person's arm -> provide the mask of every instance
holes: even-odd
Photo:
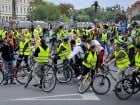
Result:
[[[63,46],[61,46],[59,51],[58,54],[62,53],[61,52],[66,50],[67,49]]]
[[[29,46],[29,42],[27,42],[24,47],[23,50],[24,53],[25,51]]]
[[[40,51],[39,47],[37,47],[36,51],[35,49],[34,57],[38,57],[38,55]]]

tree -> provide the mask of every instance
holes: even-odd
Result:
[[[58,5],[58,7],[61,12],[61,14],[66,14],[64,15],[69,16],[69,12],[70,8],[74,10],[74,6],[71,4],[66,4],[60,3],[62,4]]]
[[[132,17],[132,20],[140,20],[140,15],[135,15],[137,16]]]
[[[57,6],[52,3],[46,2],[40,2],[42,3],[32,5],[33,7],[37,7],[36,8],[33,12],[35,13],[32,14],[31,11],[30,11],[28,15],[28,20],[30,15],[35,15],[34,16],[34,19],[37,20],[50,21],[59,20],[59,17],[60,11]]]

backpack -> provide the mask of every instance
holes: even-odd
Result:
[[[84,45],[80,44],[82,45],[79,45],[82,49],[85,55],[86,51],[87,53],[88,48]]]

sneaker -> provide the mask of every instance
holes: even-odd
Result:
[[[82,75],[80,75],[76,78],[79,80],[81,79]]]
[[[16,83],[13,79],[12,81],[11,79],[10,84],[16,84]]]
[[[6,81],[2,84],[4,85],[8,85],[8,81]]]
[[[33,84],[34,87],[38,87],[40,85],[38,84]]]

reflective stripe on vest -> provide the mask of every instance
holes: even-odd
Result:
[[[136,68],[140,68],[140,53],[136,53],[135,58],[135,64]]]
[[[95,52],[93,56],[92,52],[89,52],[88,56],[87,57],[87,62],[83,61],[82,64],[88,68],[94,67],[92,68],[95,69],[97,61],[97,53]]]
[[[118,51],[115,51],[115,58],[120,54],[118,53],[122,52],[126,55],[124,56],[126,57],[122,58],[116,60],[116,64],[119,69],[123,69],[124,68],[129,67],[130,62],[127,54],[124,50],[119,50],[121,51],[116,52]]]
[[[102,41],[107,42],[107,33],[103,34],[105,33],[102,33]]]
[[[22,40],[19,44],[19,52],[22,56],[23,52],[24,46],[27,45],[25,44],[29,42],[29,40],[24,41],[26,42],[22,42]],[[25,55],[30,55],[31,53],[30,47],[29,46],[25,49],[24,54]]]
[[[48,62],[49,52],[50,54],[50,49],[49,48],[45,49],[43,49],[40,45],[39,47],[40,51],[37,58],[37,62],[41,63],[45,62],[43,63],[47,63]]]
[[[61,43],[59,47],[58,52],[59,52],[61,47],[63,46],[66,50],[62,51],[59,55],[61,59],[62,60],[63,60],[67,59],[69,55],[71,50],[70,45],[71,44],[67,44]]]

